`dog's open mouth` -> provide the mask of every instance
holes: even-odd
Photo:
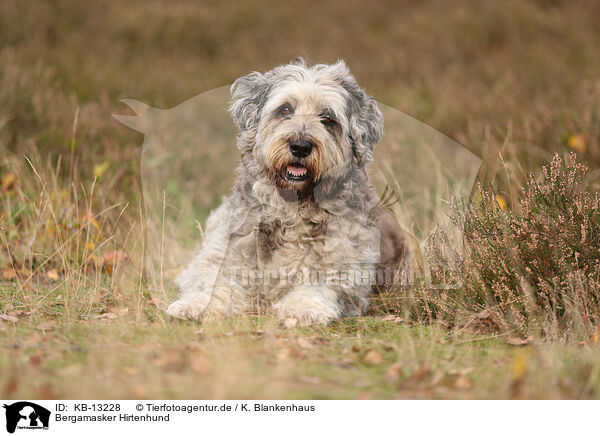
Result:
[[[306,180],[309,176],[308,169],[304,166],[300,164],[291,164],[286,167],[284,176],[286,180],[294,182],[301,182]]]

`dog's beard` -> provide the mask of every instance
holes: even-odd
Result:
[[[309,156],[302,158],[296,158],[289,151],[289,147],[287,139],[282,139],[269,147],[269,152],[266,159],[267,163],[269,177],[275,185],[283,199],[291,202],[309,200],[313,197],[314,188],[319,184],[322,172],[321,163],[321,154],[320,145],[316,145]]]
[[[335,195],[344,184],[352,169],[352,161],[347,159],[340,151],[343,147],[328,140],[322,142],[315,136],[309,137],[314,146],[310,154],[302,159],[292,155],[289,144],[295,137],[284,134],[262,144],[253,150],[255,161],[262,170],[259,170],[271,185],[275,186],[283,199],[289,202],[320,201]]]
[[[309,200],[313,197],[314,188],[319,182],[315,175],[316,171],[310,163],[301,159],[290,159],[287,163],[283,163],[271,169],[272,178],[282,198],[287,201],[291,202]]]

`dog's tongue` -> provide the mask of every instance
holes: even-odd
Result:
[[[287,168],[287,172],[295,176],[302,176],[306,174],[307,170],[305,167],[297,165],[289,165]]]

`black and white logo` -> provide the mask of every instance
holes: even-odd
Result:
[[[14,433],[16,429],[42,429],[47,430],[49,425],[50,416],[51,412],[43,407],[31,402],[22,401],[7,405],[2,405],[6,410],[6,429],[10,434]]]

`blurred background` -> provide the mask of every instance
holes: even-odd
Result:
[[[362,86],[379,101],[407,113],[476,151],[490,144],[514,143],[524,148],[531,145],[547,151],[565,148],[570,134],[583,135],[573,145],[597,161],[597,104],[600,94],[599,81],[600,5],[593,1],[385,1],[364,3],[359,1],[278,3],[251,0],[246,2],[132,1],[101,0],[96,2],[4,0],[0,6],[0,113],[3,150],[20,153],[32,142],[43,155],[70,154],[74,115],[79,110],[75,152],[83,177],[92,178],[93,163],[105,156],[112,163],[105,176],[136,172],[139,137],[111,120],[110,113],[122,111],[119,98],[131,97],[157,107],[171,107],[195,95],[229,83],[253,70],[264,71],[302,54],[311,62],[331,62],[343,57]]]

